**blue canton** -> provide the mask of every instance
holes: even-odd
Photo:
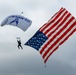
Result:
[[[26,42],[25,45],[28,45],[36,49],[36,50],[40,50],[39,49],[44,42],[48,39],[45,35],[46,34],[44,34],[38,30],[33,37]]]

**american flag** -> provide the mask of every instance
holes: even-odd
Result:
[[[59,46],[65,42],[76,30],[76,21],[74,17],[74,16],[71,15],[71,13],[69,13],[66,9],[62,7],[52,18],[39,29],[32,38],[31,38],[24,44],[27,45],[28,45],[34,48],[39,51],[40,55],[41,54],[44,61],[45,64],[46,62],[52,53],[57,50]]]

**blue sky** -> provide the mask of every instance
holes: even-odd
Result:
[[[21,12],[25,12],[22,15],[28,18],[32,20],[32,24],[28,29],[28,30],[24,32],[20,29],[16,27],[7,26],[1,27],[0,28],[0,75],[76,75],[76,49],[76,33],[75,33],[62,45],[57,49],[57,51],[52,54],[46,64],[47,67],[45,68],[43,60],[39,52],[32,48],[24,45],[24,44],[28,39],[34,35],[37,30],[53,16],[61,7],[65,7],[75,18],[76,16],[76,8],[75,10],[76,5],[76,1],[70,0],[37,0],[0,0],[0,23],[8,16],[14,14],[16,14],[21,15]],[[17,43],[16,38],[18,36],[20,36],[22,41],[22,45],[24,49],[23,50],[19,50],[17,47]]]

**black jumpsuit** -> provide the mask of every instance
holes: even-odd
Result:
[[[21,42],[22,41],[18,40],[17,39],[18,45],[19,50],[20,48],[20,46],[22,50],[24,48],[21,46]]]

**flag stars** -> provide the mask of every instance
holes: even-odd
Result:
[[[48,39],[42,32],[38,31],[37,31],[35,35],[30,39],[28,40],[29,41],[25,43],[25,45],[29,45],[37,50],[39,50],[39,49],[44,42]]]

